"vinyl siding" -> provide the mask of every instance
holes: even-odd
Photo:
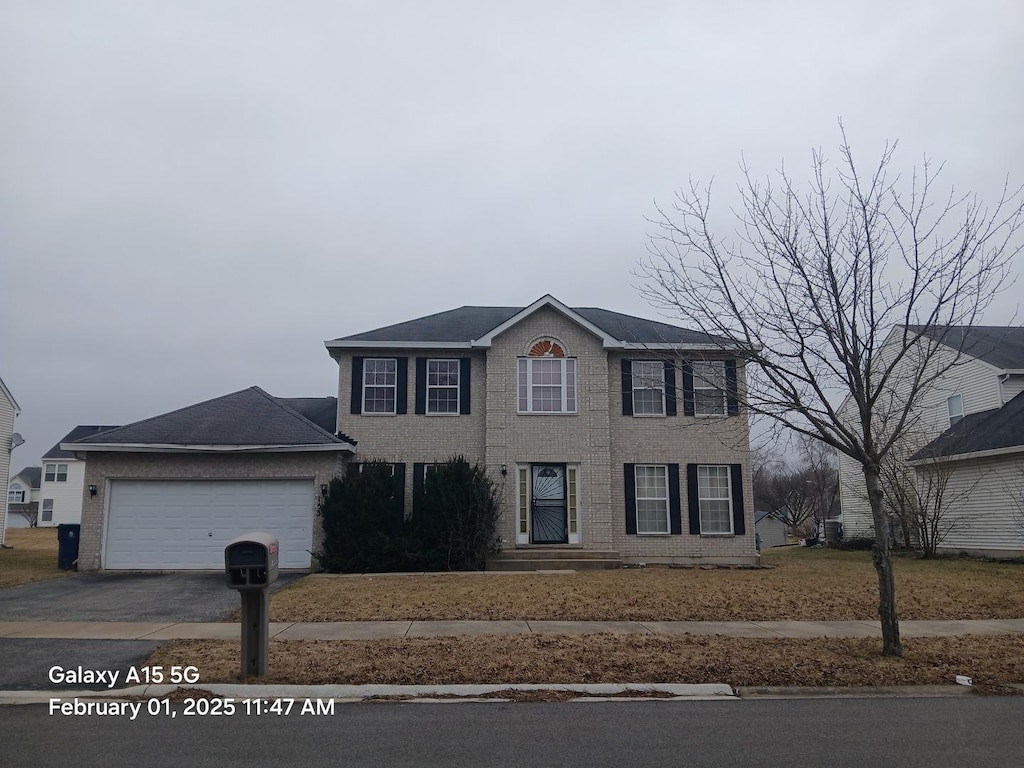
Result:
[[[906,457],[931,441],[949,426],[947,399],[956,393],[962,396],[965,415],[998,408],[1003,404],[998,369],[978,359],[965,357],[962,361],[931,383],[922,393],[915,411],[916,421],[912,426],[903,445],[895,450],[898,457]],[[844,538],[852,538],[873,535],[873,523],[864,485],[863,473],[860,464],[847,456],[839,454],[840,490]],[[897,413],[909,396],[909,377],[897,375],[893,378],[892,411]],[[955,358],[954,350],[942,347],[938,356],[938,365],[947,364]],[[886,353],[884,348],[880,358],[885,361]]]
[[[1000,554],[1018,556],[1024,553],[1024,511],[1019,507],[1024,497],[1024,453],[1007,456],[957,462],[949,478],[944,498],[953,500],[948,511],[951,520],[956,520],[956,526],[940,544],[940,550],[954,552],[964,551],[980,554]]]
[[[42,459],[43,471],[39,495],[40,501],[39,527],[54,527],[60,524],[81,522],[85,471],[84,462],[73,459],[59,459],[51,461]],[[45,480],[45,465],[52,464],[68,464],[67,480],[63,482]],[[42,503],[44,499],[53,499],[53,521],[42,522]]]
[[[9,401],[4,392],[0,389],[0,478],[3,482],[4,492],[0,501],[0,543],[2,543],[6,520],[7,510],[7,496],[6,491],[9,481],[11,451],[6,449],[10,446],[10,440],[14,430],[15,416],[14,404]]]
[[[1001,383],[1002,397],[1002,401],[1004,404],[1009,401],[1022,392],[1024,392],[1024,374],[1012,374],[1006,381]]]

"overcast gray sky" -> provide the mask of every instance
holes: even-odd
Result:
[[[1024,182],[1024,5],[1018,0],[937,0],[633,2],[387,2],[215,0],[5,0],[0,9],[0,373],[23,407],[17,428],[28,441],[13,454],[12,472],[33,462],[75,424],[126,423],[256,384],[280,397],[336,395],[337,370],[322,341],[466,304],[526,305],[548,292],[567,303],[658,317],[636,294],[630,272],[644,251],[654,199],[667,203],[688,177],[715,179],[721,208],[730,205],[741,152],[759,173],[807,167],[812,146],[836,156],[838,116],[863,161],[876,160],[886,138],[901,140],[895,168],[909,170],[925,153],[946,162],[945,181],[992,199],[1006,176]],[[1008,322],[1012,303],[1003,302],[988,322]]]

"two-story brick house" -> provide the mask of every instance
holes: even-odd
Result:
[[[376,459],[391,462],[405,489],[407,514],[413,514],[414,490],[430,466],[456,453],[484,466],[501,484],[502,510],[499,533],[503,550],[573,550],[605,553],[611,561],[658,563],[750,563],[756,560],[750,479],[748,422],[735,397],[744,384],[742,358],[705,334],[597,308],[570,308],[548,295],[526,307],[464,307],[325,342],[328,352],[339,364],[338,428],[358,440],[357,461]]]

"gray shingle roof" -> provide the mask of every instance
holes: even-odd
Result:
[[[60,448],[61,443],[75,442],[116,428],[116,425],[99,426],[93,425],[78,425],[66,435],[43,456],[42,459],[75,459],[74,452],[63,450]]]
[[[911,461],[915,460],[1024,446],[1024,391],[999,408],[967,415],[922,449],[911,456]]]
[[[41,487],[42,470],[42,466],[26,466],[13,477],[19,477],[23,479],[28,483],[30,488],[37,489]]]
[[[943,343],[956,349],[962,344],[963,351],[998,368],[1005,369],[1024,369],[1024,327],[992,326],[974,326],[972,327],[951,327]],[[938,336],[936,332],[927,334],[934,339]]]
[[[333,342],[468,342],[478,339],[522,311],[525,307],[500,307],[464,306],[459,308],[336,339]],[[597,308],[572,308],[576,313],[614,338],[631,343],[710,343],[714,338],[697,331],[692,331],[668,324]]]
[[[346,442],[335,435],[333,430],[324,429],[288,405],[288,400],[277,399],[256,386],[107,431],[102,434],[74,441],[83,444],[114,445],[145,445],[292,446],[339,444]],[[323,414],[323,403],[309,409],[314,415]],[[295,400],[320,400],[300,398]]]

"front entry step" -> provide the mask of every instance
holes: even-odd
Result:
[[[575,548],[555,548],[547,546],[505,550],[490,556],[487,561],[487,571],[517,571],[526,572],[544,570],[609,570],[622,568],[619,552],[607,550],[591,550]]]

